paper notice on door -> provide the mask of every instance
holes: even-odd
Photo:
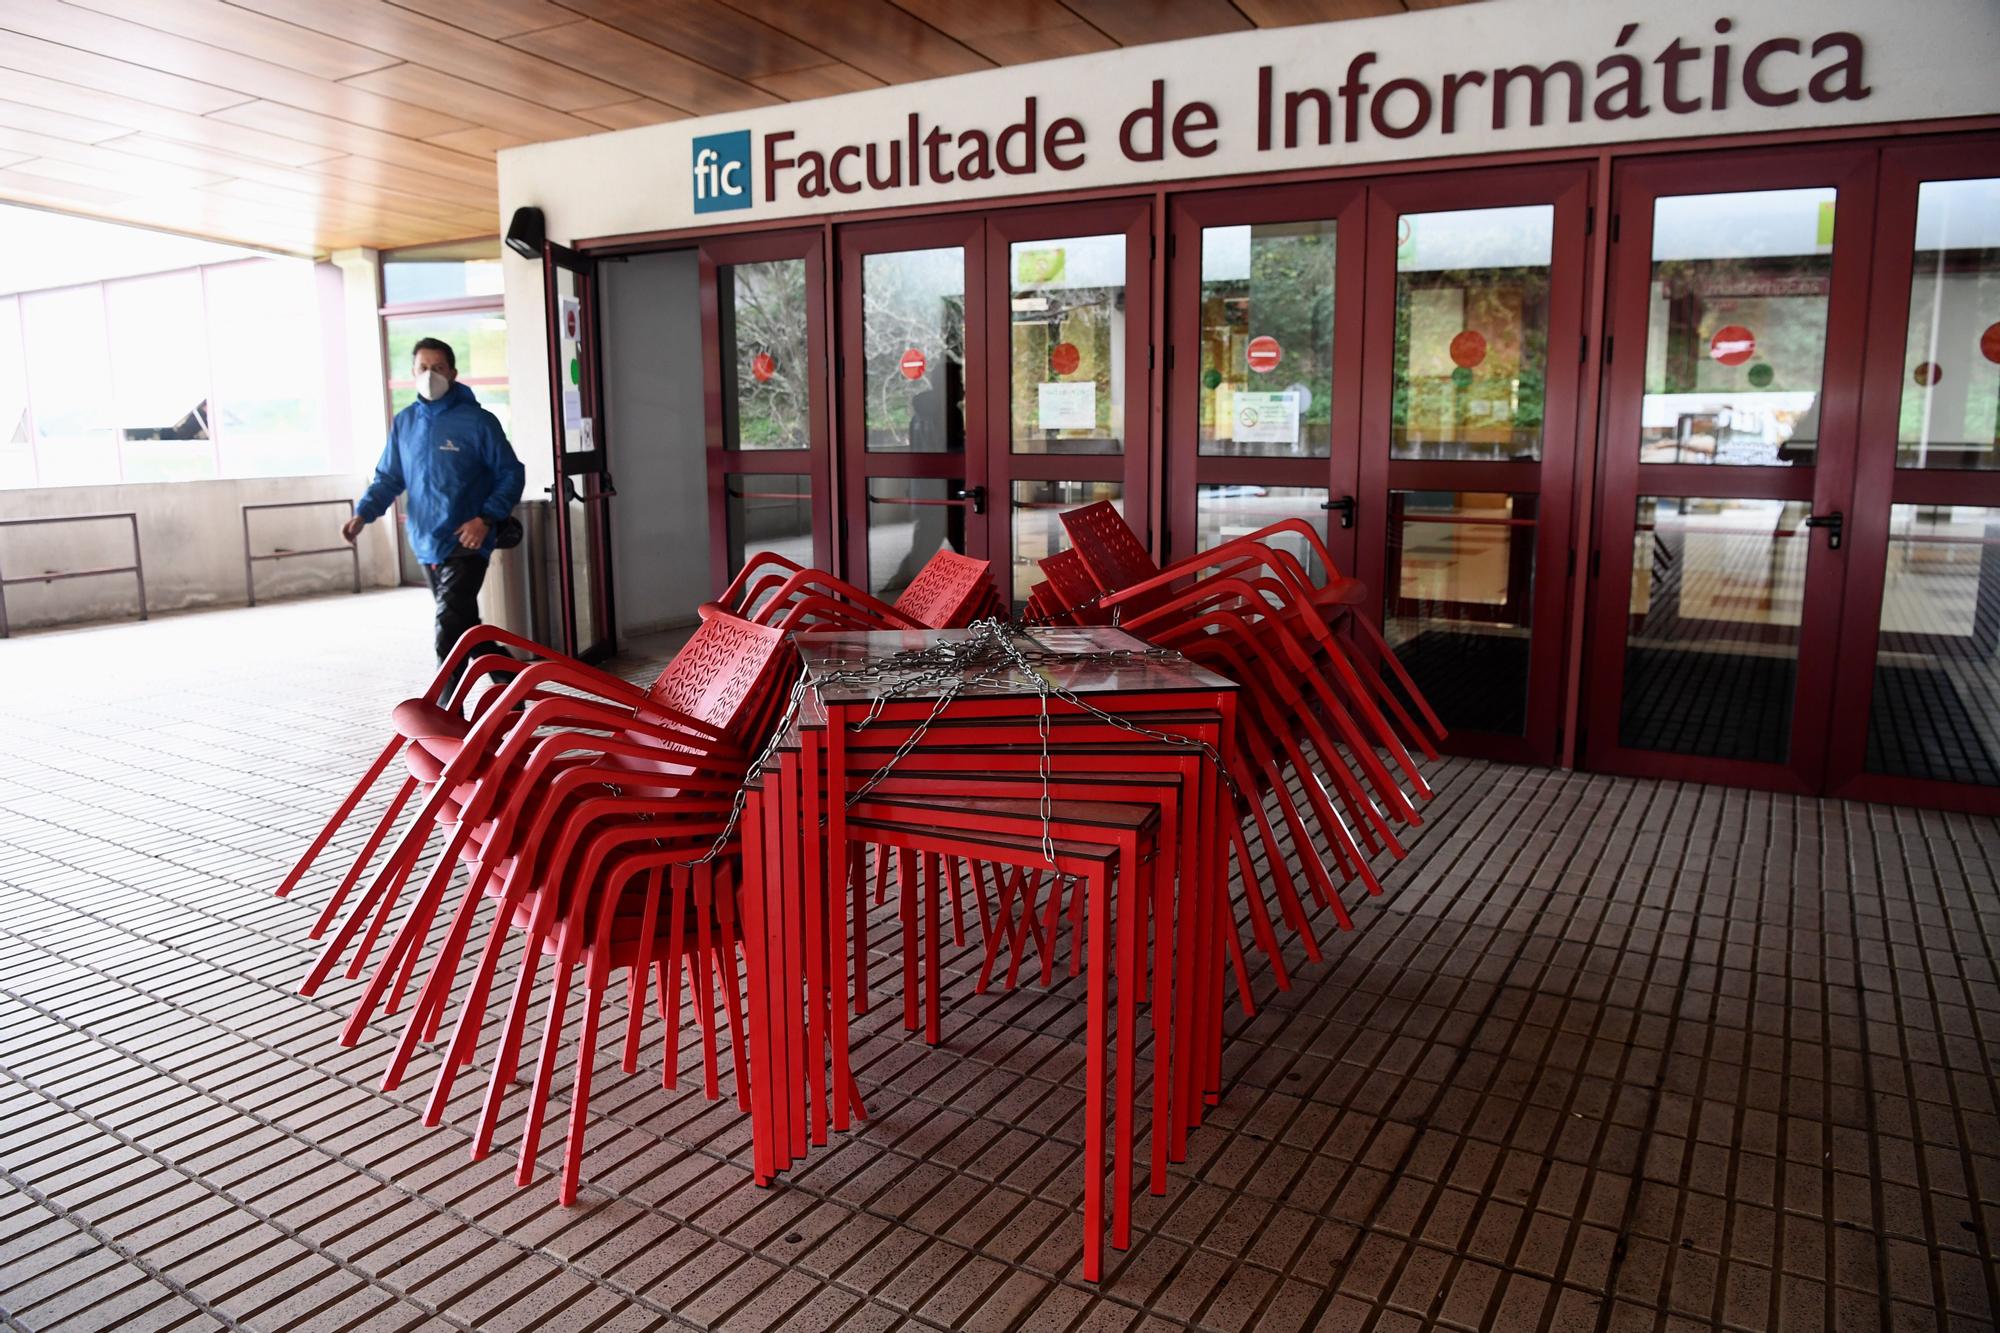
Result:
[[[566,430],[575,430],[583,417],[581,410],[582,396],[579,388],[569,388],[562,391],[563,424]]]
[[[1237,391],[1232,402],[1233,437],[1237,442],[1297,443],[1299,436],[1298,396],[1291,391],[1268,392]]]
[[[1044,382],[1039,385],[1037,428],[1044,431],[1073,430],[1090,430],[1096,428],[1096,385],[1094,381],[1078,382]]]

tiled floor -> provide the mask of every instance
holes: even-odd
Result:
[[[487,1161],[466,1161],[468,1093],[444,1130],[417,1124],[428,1070],[391,1096],[374,1089],[396,1026],[344,1051],[335,1038],[355,985],[297,998],[324,875],[285,902],[268,891],[372,749],[385,708],[426,673],[426,597],[392,592],[19,638],[0,650],[0,1311],[13,1329],[885,1328],[1552,1329],[1993,1327],[2000,1214],[1999,826],[1994,821],[1460,762],[1435,768],[1439,798],[1385,895],[1250,1023],[1231,1013],[1227,1096],[1099,1291],[1077,1282],[1077,984],[973,997],[962,955],[942,1051],[903,1037],[897,1004],[877,1005],[857,1047],[874,1118],[770,1190],[749,1183],[747,1125],[732,1107],[599,1064],[585,1197],[568,1211],[553,1202],[554,1125],[533,1188],[513,1188],[510,1123]]]

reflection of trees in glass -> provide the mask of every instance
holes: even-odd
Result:
[[[725,330],[725,345],[734,345],[734,370],[730,387],[735,395],[736,438],[733,446],[744,450],[809,448],[810,388],[806,273],[803,259],[737,264],[728,270],[733,296],[724,302],[731,326]],[[754,374],[755,358],[762,353],[771,357],[771,377],[760,382]]]
[[[1899,424],[1900,466],[1992,469],[2000,466],[2000,367],[1980,351],[1981,334],[2000,320],[2000,249],[1920,250],[1914,258]],[[1916,378],[1917,368],[1927,362],[1936,367],[1927,386]]]
[[[1810,462],[1818,431],[1815,397],[1821,388],[1831,254],[1711,256],[1654,262],[1649,321],[1657,346],[1647,348],[1647,395],[1705,395],[1710,401],[1684,404],[1671,423],[1656,413],[1642,430],[1642,457],[1648,461],[1755,463]],[[1717,359],[1712,344],[1718,332],[1731,326],[1748,330],[1755,347],[1748,357],[1733,366]]]
[[[1043,309],[1014,311],[1011,327],[1011,418],[1015,445],[1020,452],[1116,453],[1122,446],[1122,420],[1114,420],[1114,326],[1123,323],[1125,289],[1121,287],[1049,287],[1015,295],[1016,300],[1045,302]],[[1092,383],[1096,386],[1094,427],[1054,431],[1039,429],[1040,387],[1044,382]],[[1064,342],[1076,347],[1079,361],[1073,371],[1058,375],[1050,360],[1053,349]]]
[[[864,260],[862,337],[864,404],[868,448],[936,452],[964,448],[964,251],[958,247],[869,255]],[[924,354],[925,373],[913,381],[901,372],[902,358],[912,347]]]
[[[1329,449],[1332,396],[1336,256],[1335,223],[1311,222],[1254,227],[1249,242],[1249,276],[1203,283],[1202,440],[1216,439],[1217,388],[1276,391],[1303,384],[1310,399],[1301,405],[1299,453],[1323,457]],[[1283,359],[1269,376],[1250,373],[1245,357],[1249,340],[1268,335],[1280,344]],[[1233,446],[1244,453],[1291,452],[1286,446],[1266,443]],[[1218,386],[1206,383],[1210,369],[1218,373]]]
[[[1543,422],[1548,319],[1548,268],[1538,267],[1407,272],[1398,275],[1391,430],[1396,456],[1442,456],[1432,447],[1442,443],[1479,446],[1470,456],[1538,457]],[[1483,359],[1461,368],[1451,355],[1451,341],[1468,330],[1484,339]],[[1405,446],[1412,434],[1423,442]]]

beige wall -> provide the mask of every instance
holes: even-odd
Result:
[[[351,501],[367,483],[363,476],[314,477],[162,483],[0,492],[0,519],[126,511],[138,513],[149,609],[154,613],[245,603],[242,504],[328,498]],[[0,528],[0,571],[9,579],[42,571],[131,564],[131,525],[122,520]],[[134,615],[137,605],[134,581],[128,574],[7,587],[6,610],[12,631]],[[255,565],[259,600],[352,589],[352,564],[345,554],[303,557]],[[338,545],[342,510],[331,506],[252,515],[253,551]],[[391,587],[398,582],[391,522],[372,524],[361,541],[363,587]]]

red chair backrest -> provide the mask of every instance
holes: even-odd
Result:
[[[741,736],[738,725],[754,721],[770,692],[776,666],[785,647],[783,630],[759,625],[723,613],[705,620],[662,672],[648,692],[650,697],[681,713],[715,727],[743,743],[753,738]]]
[[[959,628],[968,623],[988,600],[990,561],[963,556],[942,546],[895,600],[893,608],[917,623],[932,628]]]
[[[1041,559],[1038,564],[1046,577],[1051,611],[1067,614],[1082,623],[1102,623],[1104,617],[1095,610],[1094,602],[1100,591],[1080,553],[1074,549],[1067,549]]]
[[[1110,501],[1102,501],[1061,513],[1060,518],[1073,547],[1100,590],[1114,593],[1159,573],[1159,566]],[[1128,614],[1144,607],[1127,607]],[[1150,604],[1154,599],[1140,599]]]

